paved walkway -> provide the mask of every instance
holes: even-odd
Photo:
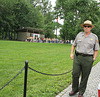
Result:
[[[96,64],[96,65],[92,67],[92,70],[88,80],[88,82],[86,90],[83,96],[86,97],[98,97],[98,85],[100,82],[100,62]],[[71,85],[68,87],[56,96],[57,97],[78,97],[78,92],[77,94],[73,96],[69,96],[69,92],[70,92],[72,88],[71,89]]]

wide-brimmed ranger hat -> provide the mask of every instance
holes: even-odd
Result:
[[[81,23],[81,27],[84,27],[84,25],[90,25],[93,29],[95,27],[90,20],[86,20],[82,25]]]

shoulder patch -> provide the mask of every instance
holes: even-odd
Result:
[[[99,42],[97,39],[97,44]]]

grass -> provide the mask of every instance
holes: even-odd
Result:
[[[41,72],[52,74],[54,74],[63,73],[72,69],[72,65],[73,61],[70,58],[70,53],[71,45],[69,44],[58,44],[40,43],[21,42],[15,41],[0,41],[0,82],[0,88],[4,85],[12,78],[23,68],[25,64],[25,60],[28,60],[29,62],[29,66]],[[27,93],[27,97],[53,97],[63,90],[64,89],[70,84],[71,84],[71,73],[65,74],[67,75],[57,76],[48,76],[40,74],[37,73],[29,69],[28,68]],[[23,96],[24,80],[24,71],[8,85],[3,89],[0,92],[0,97],[21,97]],[[99,57],[98,57],[95,63],[93,64],[95,64],[99,61]]]

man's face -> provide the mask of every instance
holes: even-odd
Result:
[[[90,25],[84,25],[84,32],[87,32],[85,33],[91,32],[92,26]]]

